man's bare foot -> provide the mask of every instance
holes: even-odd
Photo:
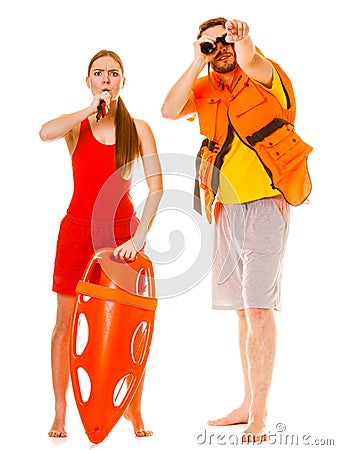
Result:
[[[245,443],[258,443],[263,442],[268,440],[268,435],[267,437],[266,430],[265,421],[263,420],[264,421],[258,420],[260,421],[255,421],[250,423],[248,427],[244,430],[242,438],[242,442]]]
[[[124,412],[124,417],[132,423],[136,437],[145,437],[152,436],[153,434],[152,430],[147,430],[145,429],[141,414],[140,412],[133,412],[129,410],[129,408]]]
[[[211,426],[227,426],[240,424],[244,424],[248,423],[249,415],[249,413],[248,408],[241,407],[237,409],[236,409],[230,413],[226,416],[222,418],[214,420],[210,420],[206,423]]]

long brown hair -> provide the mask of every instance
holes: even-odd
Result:
[[[130,115],[121,97],[119,97],[118,100],[117,110],[115,122],[116,132],[116,146],[115,161],[117,169],[122,168],[122,175],[127,178],[130,174],[132,166],[132,162],[139,156],[140,150],[140,144],[134,120]],[[121,66],[122,75],[124,75],[124,67],[121,59],[115,52],[108,50],[101,50],[93,56],[88,66],[88,76],[89,76],[92,65],[98,59],[102,57],[108,56],[114,59]]]

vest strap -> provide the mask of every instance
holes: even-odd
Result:
[[[195,162],[195,173],[194,192],[193,207],[195,211],[202,215],[202,208],[200,195],[199,178],[199,171],[201,163],[201,158],[202,150],[203,146],[207,146],[209,142],[209,138],[205,138],[202,143],[199,151],[196,157]]]
[[[267,137],[273,133],[284,125],[290,123],[285,120],[280,118],[276,118],[256,132],[251,135],[246,137],[247,140],[250,145],[253,146],[257,143],[262,141]]]
[[[214,168],[212,172],[211,186],[209,186],[209,190],[216,197],[219,185],[219,176],[221,167],[223,163],[224,157],[229,151],[234,135],[234,131],[229,121],[227,137],[220,150],[219,149],[219,145],[218,143],[207,138],[203,140],[195,161],[195,168],[196,172],[194,188],[194,199],[193,203],[195,211],[202,215],[202,208],[200,195],[199,170],[200,170],[203,148],[207,147],[209,152],[215,153],[216,157],[214,161]]]

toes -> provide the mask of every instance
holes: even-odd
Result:
[[[137,437],[145,437],[145,432],[143,430],[139,430],[135,433]]]
[[[261,443],[268,440],[268,436],[265,434],[256,434],[256,435],[249,433],[245,434],[243,434],[242,439],[242,443]]]
[[[48,436],[54,438],[65,438],[67,437],[67,433],[64,431],[60,432],[53,430],[52,430],[48,432]]]
[[[146,437],[154,435],[152,434],[154,433],[150,430],[139,430],[134,434],[138,437]]]
[[[215,426],[217,423],[217,421],[215,420],[208,420],[207,423],[209,426]]]

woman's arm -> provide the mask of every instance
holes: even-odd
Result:
[[[59,117],[51,120],[46,123],[42,126],[39,134],[41,139],[46,142],[55,140],[64,137],[77,125],[86,118],[95,112],[92,107],[88,107],[84,109],[70,114],[66,114]]]
[[[80,123],[88,117],[97,112],[97,108],[101,99],[105,99],[107,106],[110,102],[110,94],[106,92],[104,93],[95,95],[90,105],[82,110],[72,113],[63,115],[49,121],[42,126],[39,134],[41,139],[46,142],[56,140],[65,137],[71,155],[75,147],[80,128]]]
[[[147,234],[151,226],[163,194],[162,172],[160,162],[158,156],[154,137],[150,127],[146,122],[139,120],[135,120],[135,123],[140,141],[141,147],[141,157],[147,184],[149,190],[140,221],[134,236],[129,240],[116,248],[114,252],[114,256],[129,259],[134,259],[137,252],[143,248]]]

